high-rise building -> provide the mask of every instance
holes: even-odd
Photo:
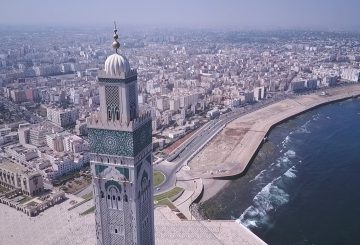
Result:
[[[258,87],[254,88],[254,97],[255,101],[258,101],[264,99],[265,95],[265,87]]]
[[[36,127],[31,127],[29,131],[29,144],[40,147],[40,146],[44,146],[46,143],[46,135],[48,135],[51,131],[52,130],[47,127],[41,126],[34,126]]]
[[[100,111],[88,118],[88,129],[90,148],[91,167],[93,178],[94,196],[96,211],[96,236],[98,245],[118,245],[125,244],[150,245],[154,244],[154,219],[153,198],[152,141],[151,117],[150,113],[140,114],[138,110],[138,96],[137,73],[136,69],[131,69],[128,60],[123,56],[118,54],[119,43],[115,27],[113,47],[117,52],[107,58],[104,71],[99,71],[98,77],[100,100]]]
[[[351,82],[359,82],[360,80],[360,70],[358,69],[349,68],[347,69],[343,69],[341,74],[341,78],[345,80],[347,80]]]
[[[79,119],[79,108],[70,108],[66,109],[56,108],[47,108],[47,119],[51,121],[57,125],[63,127],[72,126],[70,125],[75,125],[77,119]]]

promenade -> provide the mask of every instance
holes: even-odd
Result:
[[[176,185],[184,188],[184,193],[174,203],[188,219],[193,219],[190,210],[190,206],[194,200],[201,196],[202,202],[212,197],[222,190],[227,185],[229,178],[234,177],[241,176],[250,165],[257,152],[260,148],[266,137],[273,127],[280,123],[307,111],[326,104],[354,97],[360,96],[360,84],[355,84],[342,87],[327,89],[325,95],[318,91],[316,93],[294,96],[284,100],[274,103],[252,112],[243,115],[229,123],[196,154],[188,163],[188,167],[181,168],[176,174]],[[250,232],[247,235],[248,239],[254,239],[260,244],[264,243],[254,234]],[[241,229],[246,229],[242,224],[238,224]]]
[[[240,176],[249,165],[260,147],[266,136],[273,127],[282,122],[290,118],[322,105],[336,101],[358,96],[360,95],[360,85],[354,85],[336,88],[327,90],[327,95],[320,95],[320,93],[295,96],[292,98],[281,101],[240,117],[227,125],[211,142],[200,151],[198,155],[191,160],[189,164],[191,175],[205,179],[227,178],[231,177]]]

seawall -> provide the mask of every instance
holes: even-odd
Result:
[[[197,166],[196,158],[189,163],[193,173],[204,179],[232,179],[244,175],[264,142],[264,139],[274,127],[290,119],[306,112],[327,104],[360,96],[360,84],[348,85],[350,86],[332,88],[327,90],[327,95],[314,94],[302,95],[298,96],[275,103],[256,111],[240,117],[227,125],[199,154],[199,161],[207,162],[206,165],[200,162]],[[220,150],[223,143],[225,150]]]

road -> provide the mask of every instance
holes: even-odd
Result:
[[[298,96],[305,94],[325,92],[331,91],[331,88],[322,88],[316,90],[308,91],[304,91],[300,93],[292,94],[275,94],[270,98],[260,101],[255,104],[250,104],[240,107],[235,108],[230,112],[222,115],[210,121],[204,125],[178,148],[169,155],[167,159],[155,165],[154,166],[154,170],[162,171],[168,179],[155,190],[155,194],[163,192],[170,189],[175,185],[176,179],[176,174],[182,167],[187,165],[188,161],[194,156],[223,128],[229,123],[239,117],[285,99],[294,99]],[[351,84],[340,84],[340,86],[351,86]]]
[[[176,174],[182,167],[187,165],[188,161],[195,155],[215,136],[229,123],[241,116],[247,114],[284,99],[293,97],[295,95],[280,95],[264,101],[260,101],[255,104],[249,104],[242,107],[235,108],[230,112],[221,115],[208,122],[199,129],[186,141],[179,147],[169,155],[167,159],[155,165],[153,170],[158,170],[164,173],[167,178],[164,183],[159,186],[155,191],[155,194],[163,192],[170,189],[175,185],[176,179]]]

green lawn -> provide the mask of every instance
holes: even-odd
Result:
[[[54,187],[55,186],[59,186],[64,184],[69,181],[74,179],[80,177],[80,174],[77,170],[76,172],[68,173],[70,174],[61,177],[53,182]]]
[[[25,198],[23,200],[19,201],[19,204],[23,204],[33,199],[34,199],[34,197],[24,196]]]
[[[183,192],[183,188],[177,187],[173,188],[173,189],[169,191],[155,196],[154,199],[157,203],[158,202],[164,199],[169,198],[167,199],[171,200],[176,196],[182,192]]]
[[[32,201],[33,202],[29,202],[26,206],[29,207],[33,206],[37,206],[38,204],[39,203]]]
[[[79,215],[83,216],[94,212],[95,210],[95,206],[92,207],[88,209]]]
[[[160,206],[163,205],[167,206],[172,210],[173,210],[177,209],[171,201],[167,198],[163,199],[157,202],[156,205]]]
[[[153,173],[154,187],[156,187],[162,184],[165,180],[165,176],[162,172],[158,171],[156,171]]]
[[[85,200],[91,200],[93,198],[93,194],[91,193],[89,193],[84,195],[81,197]]]

